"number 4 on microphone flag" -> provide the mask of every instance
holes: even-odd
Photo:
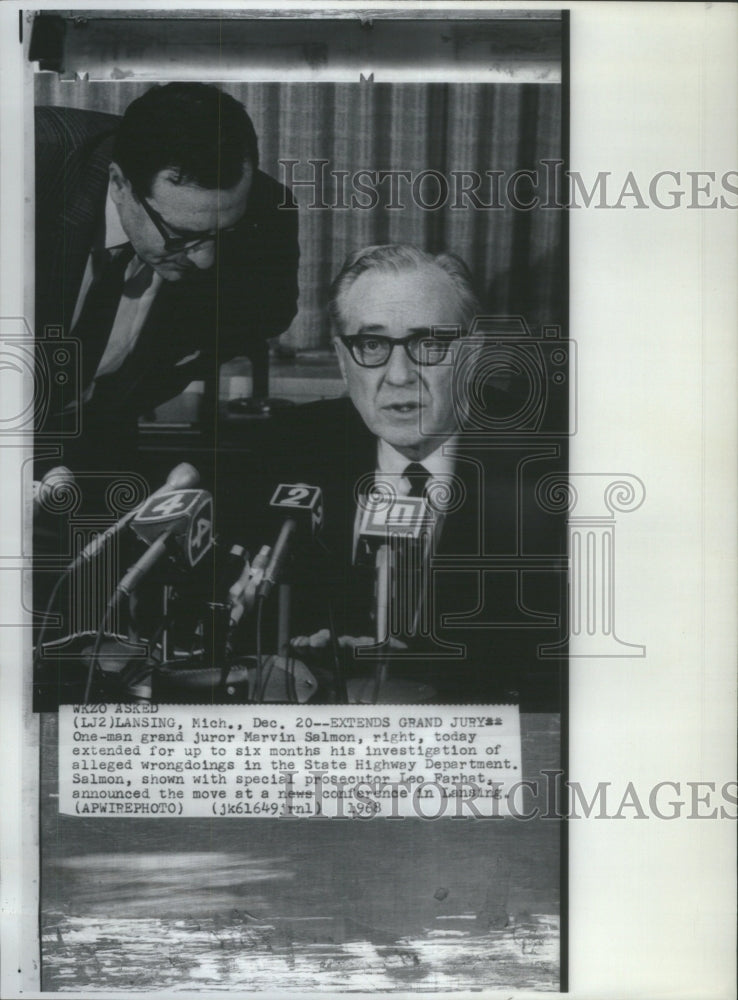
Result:
[[[212,498],[207,494],[200,506],[195,513],[191,522],[188,540],[188,555],[190,567],[196,565],[210,549],[212,544],[212,527],[213,523]]]
[[[184,535],[187,561],[191,567],[195,566],[211,548],[213,539],[213,528],[212,497],[205,491],[194,489],[171,490],[150,498],[137,513],[130,526],[143,541],[152,544],[164,531],[173,535]]]

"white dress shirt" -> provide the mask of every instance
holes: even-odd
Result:
[[[411,462],[383,439],[379,439],[377,451],[377,477],[386,479],[392,484],[398,496],[408,496],[412,485],[403,475],[404,471]],[[432,486],[434,480],[438,481],[447,478],[453,474],[455,463],[453,454],[444,454],[444,449],[454,444],[457,439],[457,434],[445,441],[433,452],[418,463],[425,467],[431,477],[426,485],[426,489]]]
[[[122,297],[113,324],[110,336],[95,373],[95,378],[112,373],[119,369],[135,346],[156,295],[163,281],[162,277],[135,254],[126,268]],[[111,197],[109,185],[105,207],[105,221],[104,248],[114,253],[116,249],[125,246],[129,241],[120,221],[117,208]],[[72,334],[93,281],[93,261],[90,253],[83,277],[72,320]],[[95,379],[85,388],[84,401],[88,401],[94,391]]]

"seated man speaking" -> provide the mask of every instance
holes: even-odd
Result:
[[[71,466],[125,469],[135,443],[137,418],[180,393],[191,380],[216,375],[220,364],[237,355],[266,350],[266,339],[284,331],[295,315],[297,296],[297,212],[286,189],[258,169],[258,142],[250,117],[239,102],[214,86],[197,83],[176,83],[154,87],[130,104],[123,117],[57,106],[36,109],[36,336],[52,330],[79,340],[80,367],[77,378],[54,380],[44,430],[64,443],[63,461]]]
[[[553,708],[557,678],[555,669],[542,669],[536,655],[537,643],[557,640],[561,576],[514,573],[521,534],[526,529],[540,542],[540,512],[527,496],[531,470],[536,479],[551,469],[550,461],[533,461],[524,450],[470,432],[466,425],[466,396],[473,385],[471,355],[480,345],[464,337],[479,309],[466,265],[452,254],[431,255],[409,245],[370,246],[349,258],[332,285],[329,307],[335,347],[349,398],[309,404],[277,418],[269,454],[278,461],[270,483],[314,484],[323,492],[324,516],[320,541],[311,554],[295,558],[291,629],[293,653],[317,672],[334,669],[350,700],[483,702],[517,700],[522,689],[534,688],[534,700]],[[391,571],[407,576],[382,588],[376,539],[365,533],[367,499],[379,489],[397,498],[415,497],[433,509],[432,545],[415,560],[404,557]],[[543,526],[550,552],[566,551],[561,519]],[[386,602],[400,596],[402,628],[388,630]],[[384,675],[378,676],[371,644],[390,655]],[[425,615],[416,613],[417,596],[426,604]],[[266,488],[260,498],[264,510],[270,501]]]

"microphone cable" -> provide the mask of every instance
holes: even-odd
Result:
[[[93,540],[67,565],[53,587],[43,614],[44,618],[41,624],[32,663],[35,672],[42,657],[43,641],[50,625],[49,620],[51,612],[62,585],[78,570],[86,563],[97,557],[114,537],[133,520],[139,508],[135,508],[126,513],[116,522],[97,534]],[[167,488],[171,491],[193,487],[199,480],[199,474],[195,468],[188,463],[180,463],[171,470],[164,485],[150,495],[149,500],[162,493]]]
[[[38,668],[42,658],[43,648],[43,642],[50,624],[51,612],[62,585],[68,580],[71,574],[69,565],[59,577],[53,587],[43,613],[43,618],[39,632],[32,662],[34,676]]]
[[[93,677],[99,660],[101,647],[105,632],[106,627],[114,611],[118,606],[125,592],[119,586],[114,592],[108,602],[104,613],[98,626],[89,664],[83,700],[83,704],[88,704],[91,691]]]
[[[42,657],[43,641],[50,625],[51,612],[61,588],[84,563],[78,557],[66,566],[57,580],[52,589],[43,613],[43,620],[40,628],[33,659],[34,672],[38,666]],[[101,539],[101,542],[91,559],[100,553],[111,534],[109,529],[95,537]]]
[[[336,686],[336,691],[339,704],[348,704],[348,695],[345,676],[341,654],[336,631],[333,605],[333,601],[329,597],[327,609],[328,613],[329,632],[334,670],[334,678]]]
[[[124,596],[130,596],[142,578],[158,561],[166,551],[167,546],[173,535],[175,526],[172,525],[150,545],[146,551],[123,576],[107,603],[106,609],[98,628],[89,666],[84,701],[85,705],[88,700],[95,668],[98,664],[101,647],[105,632],[105,627]]]
[[[256,623],[256,671],[255,700],[258,704],[262,701],[263,691],[263,668],[262,645],[262,623],[263,611],[265,600],[264,595],[259,594],[257,598]]]

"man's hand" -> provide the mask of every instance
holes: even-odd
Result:
[[[296,652],[308,649],[318,650],[326,648],[330,641],[330,633],[328,629],[322,629],[310,636],[297,636],[292,639],[290,645]],[[338,645],[341,650],[354,649],[358,646],[376,645],[376,639],[368,636],[356,636],[344,635],[337,638]],[[394,638],[390,638],[389,645],[390,649],[400,650],[407,649],[406,644]]]

